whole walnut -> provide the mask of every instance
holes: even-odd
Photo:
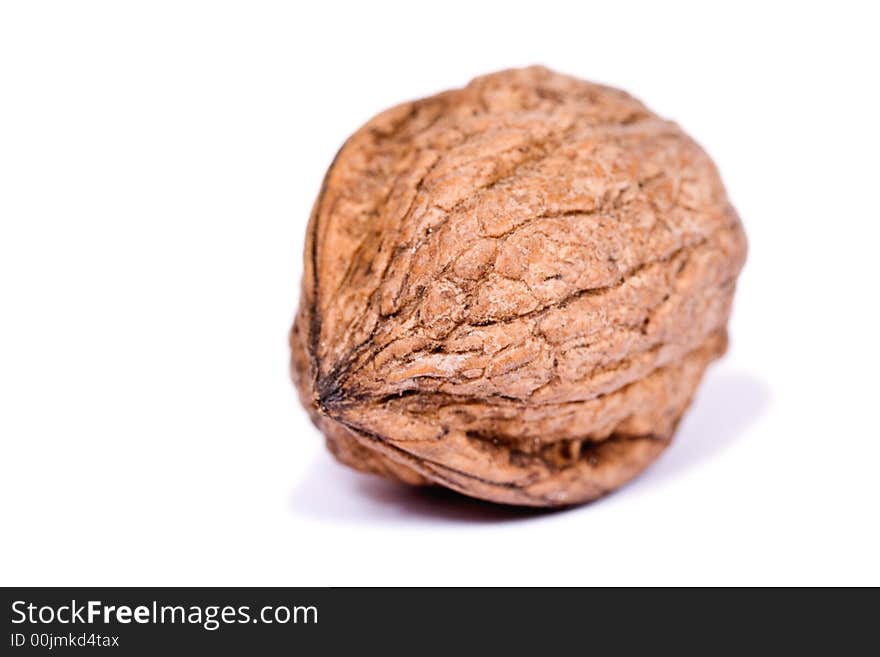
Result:
[[[313,209],[306,238],[302,295],[291,337],[293,375],[302,401],[338,460],[357,469],[414,484],[439,484],[477,498],[517,505],[549,506],[579,504],[609,492],[641,472],[668,444],[708,364],[726,350],[726,327],[737,277],[747,253],[744,232],[711,159],[675,124],[661,119],[625,92],[533,67],[481,76],[463,88],[392,108],[375,117],[348,139],[331,165]]]

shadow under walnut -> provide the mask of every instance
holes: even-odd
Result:
[[[665,449],[708,364],[723,354],[734,285],[747,253],[744,232],[711,160],[693,140],[626,93],[533,67],[483,76],[462,89],[392,108],[371,120],[345,143],[327,173],[307,230],[301,303],[291,334],[292,372],[301,399],[338,460],[357,469],[414,484],[439,484],[475,497],[508,504],[540,506],[568,505],[592,500],[632,479]]]

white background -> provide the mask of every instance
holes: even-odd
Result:
[[[718,584],[880,584],[877,276],[880,164],[877,21],[868,4],[601,2],[462,3],[152,2],[3,2],[0,11],[0,581],[4,585]],[[625,88],[693,134],[716,159],[750,237],[750,256],[738,290],[729,355],[711,369],[673,447],[636,482],[596,504],[555,514],[518,513],[447,494],[414,491],[349,471],[333,462],[297,400],[288,378],[287,332],[297,303],[304,228],[324,170],[344,138],[376,112],[399,101],[462,85],[476,74],[534,63]]]

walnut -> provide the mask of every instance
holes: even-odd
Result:
[[[553,506],[586,502],[616,488],[644,470],[666,447],[708,364],[726,350],[726,327],[737,277],[745,258],[747,240],[711,159],[675,124],[661,119],[625,92],[532,67],[479,77],[463,88],[395,107],[376,116],[347,140],[331,165],[312,212],[306,240],[301,302],[291,335],[293,377],[302,400],[336,458],[351,467],[414,484],[439,484],[477,498],[516,505]]]

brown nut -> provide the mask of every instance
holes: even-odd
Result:
[[[291,336],[293,375],[302,401],[336,457],[352,467],[413,484],[437,483],[477,498],[516,505],[551,506],[586,502],[614,489],[638,474],[667,446],[709,362],[724,353],[728,318],[737,277],[746,256],[746,238],[712,161],[676,124],[662,120],[626,93],[535,67],[481,76],[463,88],[395,107],[373,118],[345,143],[328,171],[311,216],[306,240],[302,296]]]

